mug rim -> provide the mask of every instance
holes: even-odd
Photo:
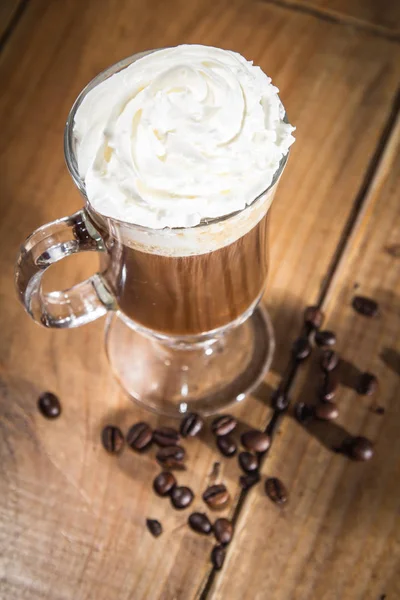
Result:
[[[117,218],[104,215],[98,212],[91,204],[86,192],[85,184],[79,173],[76,154],[74,146],[74,123],[76,112],[87,94],[99,84],[144,56],[165,48],[157,48],[138,52],[120,60],[106,68],[88,82],[76,98],[69,112],[64,130],[64,155],[66,164],[69,172],[76,186],[85,199],[91,213],[98,215],[103,219],[109,219],[117,223],[126,227],[135,228],[145,232],[152,232],[155,228],[147,227],[142,225],[121,220]],[[208,218],[202,219],[200,223],[192,227],[164,227],[169,231],[180,231],[190,229],[197,229],[225,221],[239,214],[251,209],[268,191],[276,185],[286,165],[290,152],[290,148],[287,153],[283,156],[273,177],[271,184],[242,209],[219,217]],[[286,110],[283,121],[288,122]]]

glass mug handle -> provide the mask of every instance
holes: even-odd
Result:
[[[100,234],[86,215],[85,210],[81,209],[71,216],[60,219],[41,227],[29,236],[22,247],[17,261],[15,278],[18,295],[26,310],[35,321],[46,327],[59,328],[67,328],[76,327],[90,322],[102,316],[109,310],[117,310],[116,301],[102,274],[98,273],[67,290],[53,292],[46,294],[42,292],[42,276],[48,267],[66,257],[82,251],[107,251],[104,242]]]

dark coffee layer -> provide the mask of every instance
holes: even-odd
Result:
[[[257,298],[261,293],[265,282],[268,266],[267,243],[268,213],[254,228],[241,238],[226,247],[201,255],[178,257],[147,253],[116,243],[110,252],[115,253],[111,261],[114,272],[112,277],[114,290],[121,310],[131,319],[141,325],[158,332],[175,335],[193,335],[209,331],[224,326],[241,315]],[[116,264],[121,265],[117,277],[115,272]]]

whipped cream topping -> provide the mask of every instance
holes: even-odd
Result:
[[[94,209],[103,215],[154,229],[195,226],[203,220],[223,216],[244,208],[269,187],[282,159],[293,142],[293,127],[284,121],[285,111],[278,95],[278,90],[264,72],[235,52],[199,45],[185,45],[148,53],[99,84],[86,94],[75,115],[74,127],[79,173],[85,183],[87,197]]]

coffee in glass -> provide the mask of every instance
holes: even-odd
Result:
[[[35,320],[49,327],[71,327],[86,323],[110,311],[106,328],[106,347],[114,373],[131,396],[148,407],[169,414],[181,414],[189,410],[216,412],[231,401],[240,400],[263,378],[270,364],[273,346],[272,330],[265,309],[259,305],[268,271],[268,231],[271,203],[294,137],[275,87],[263,72],[236,53],[203,46],[180,46],[136,55],[112,66],[93,80],[79,96],[68,118],[65,137],[66,161],[72,176],[85,199],[85,208],[74,215],[40,228],[25,242],[18,261],[16,281],[21,300]],[[101,251],[101,271],[72,290],[43,294],[40,281],[43,270],[64,256],[83,250]]]

